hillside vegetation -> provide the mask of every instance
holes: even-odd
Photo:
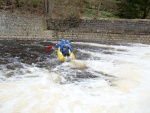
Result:
[[[24,14],[33,15],[44,16],[48,18],[59,19],[74,18],[78,19],[83,18],[90,19],[109,18],[149,18],[150,6],[150,0],[0,0],[0,11],[3,12],[7,12],[19,14]]]

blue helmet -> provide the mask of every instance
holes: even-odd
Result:
[[[65,42],[66,44],[70,44],[68,43],[71,41],[67,40]]]
[[[65,40],[63,39],[62,38],[61,43],[65,43]]]

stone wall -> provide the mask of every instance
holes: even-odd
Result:
[[[53,35],[54,36],[61,39],[61,38],[65,38],[78,41],[88,41],[92,42],[109,43],[139,43],[150,44],[150,20],[143,20],[117,19],[103,19],[99,20],[81,20],[80,22],[76,22],[75,21],[76,25],[71,22],[68,21],[68,24],[67,22],[55,21],[58,22],[54,24],[54,21],[50,21],[49,26],[51,28],[58,29],[59,31],[58,33]],[[67,23],[67,26],[63,25]]]
[[[48,24],[51,30],[46,30],[48,26],[47,27],[46,19],[44,18],[34,17],[30,17],[21,15],[17,15],[7,14],[0,13],[0,38],[7,39],[18,39],[22,40],[23,39],[32,40],[36,39],[41,40],[45,39],[50,40],[54,39],[60,40],[58,39],[64,38],[76,41],[88,41],[92,42],[109,43],[141,43],[150,44],[150,20],[122,20],[118,19],[114,20],[105,19],[97,20],[82,20],[78,22],[75,24],[71,22],[71,25],[69,22],[61,23],[59,20],[59,23],[53,23],[56,21],[52,21],[52,22]],[[52,31],[52,30],[56,30],[56,27],[58,31]]]
[[[41,36],[45,35],[43,33],[46,29],[46,23],[45,19],[34,17],[29,17],[21,15],[16,15],[6,14],[0,13],[0,36],[35,36],[33,37],[38,36],[38,37]]]
[[[74,41],[95,42],[103,43],[112,44],[130,43],[137,43],[150,44],[150,35],[137,35],[125,34],[127,35],[123,34],[113,34],[97,33],[81,33],[77,32],[79,33],[63,32],[58,32],[57,40],[58,39],[63,39],[61,38],[68,39]]]
[[[129,20],[125,19],[127,20],[96,20],[91,22],[90,20],[88,26],[84,23],[86,23],[89,21],[83,21],[83,23],[78,27],[86,28],[82,30],[84,30],[87,29],[88,31],[95,32],[107,33],[116,34],[150,34],[150,21],[138,20]]]
[[[121,19],[112,19],[114,20],[106,19],[102,19],[98,20],[82,20],[73,24],[72,21],[65,22],[66,21],[57,21],[56,20],[57,24],[54,24],[54,21],[49,21],[49,27],[52,28],[58,29],[59,27],[59,31],[67,31],[74,32],[93,33],[101,33],[122,34],[145,34],[150,35],[150,20],[139,20]],[[67,26],[63,25],[67,23]],[[70,24],[68,23],[70,22]],[[76,27],[73,27],[74,26]]]

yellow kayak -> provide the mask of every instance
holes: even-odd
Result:
[[[63,62],[67,61],[71,61],[75,59],[75,56],[73,52],[70,53],[70,56],[63,56],[62,52],[60,50],[60,46],[57,50],[57,56],[59,60],[59,61]]]

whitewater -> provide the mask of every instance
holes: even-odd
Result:
[[[40,42],[24,42],[10,41],[8,46],[5,41],[1,41],[0,45],[1,49],[0,63],[0,113],[150,113],[150,45],[142,44],[123,44],[111,45],[95,43],[79,42],[72,42],[73,47],[76,58],[74,61],[61,63],[57,60],[56,49],[49,52],[45,52],[44,49],[50,44],[55,45],[55,42],[51,41]],[[14,45],[18,45],[15,49],[17,49],[17,53],[13,52]]]

